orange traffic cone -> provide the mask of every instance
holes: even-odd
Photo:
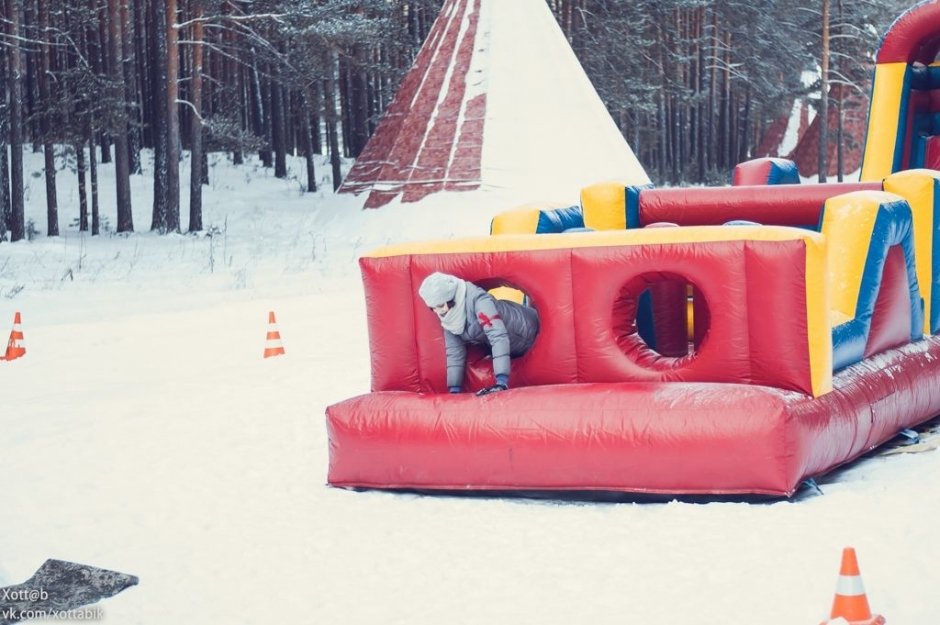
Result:
[[[285,354],[285,350],[282,344],[280,335],[276,325],[275,313],[270,310],[269,317],[265,348],[263,357],[266,358],[283,355]]]
[[[24,343],[24,336],[21,327],[21,316],[20,312],[16,312],[15,314],[13,327],[11,331],[5,354],[1,360],[12,361],[25,355],[26,351]]]
[[[843,618],[851,625],[883,625],[886,621],[882,615],[872,615],[862,581],[854,547],[845,547],[843,552],[836,592],[832,608],[830,619]],[[827,621],[821,625],[826,625]]]

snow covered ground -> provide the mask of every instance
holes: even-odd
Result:
[[[669,624],[703,622],[773,625],[816,624],[828,616],[843,546],[856,546],[871,607],[893,623],[926,624],[940,621],[940,603],[934,599],[940,550],[940,453],[873,455],[819,481],[825,494],[773,502],[633,500],[602,502],[351,492],[326,487],[327,449],[323,410],[327,405],[369,390],[369,368],[364,305],[355,258],[386,241],[486,233],[490,215],[504,207],[498,200],[485,206],[455,198],[417,208],[396,206],[363,214],[348,198],[300,193],[301,162],[291,161],[292,178],[277,181],[254,161],[235,168],[221,155],[213,155],[204,222],[214,236],[150,235],[150,177],[134,176],[135,236],[81,236],[69,225],[77,214],[73,175],[59,175],[60,222],[64,237],[0,245],[0,332],[21,311],[28,354],[18,361],[0,364],[0,586],[22,582],[49,556],[137,574],[141,584],[102,604],[107,622],[125,625],[166,623],[481,624]],[[268,310],[275,310],[287,356],[262,360]],[[43,180],[29,174],[28,216],[45,231]],[[102,212],[114,223],[111,167],[102,168]],[[42,157],[28,154],[29,172],[39,172]]]

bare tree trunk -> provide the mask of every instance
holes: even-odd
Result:
[[[830,5],[829,0],[822,0],[822,34],[820,64],[820,101],[819,114],[820,118],[819,129],[818,165],[819,173],[819,183],[827,182],[828,164],[828,105],[830,40],[829,35],[829,13]]]
[[[101,52],[100,57],[101,65],[99,75],[108,77],[112,76],[108,39],[108,23],[110,16],[107,4],[103,3],[98,0],[90,0],[91,8],[97,8],[97,14],[99,18],[95,32],[99,48]],[[102,163],[111,163],[111,143],[108,128],[102,128],[99,133]]]
[[[250,86],[245,79],[245,73],[247,69],[243,64],[239,64],[235,71],[236,88],[238,96],[237,101],[238,108],[237,113],[241,129],[246,131],[249,127],[248,118],[249,105],[248,104],[248,95],[250,92]],[[244,160],[242,149],[238,148],[233,153],[233,164],[238,165],[242,164]]]
[[[264,167],[268,168],[273,166],[272,139],[272,90],[273,86],[270,77],[270,67],[265,70],[265,77],[260,81],[261,107],[259,110],[261,117],[261,131],[264,144],[261,149],[259,156]]]
[[[11,219],[9,189],[10,184],[9,173],[8,144],[7,138],[8,126],[5,117],[8,113],[4,110],[0,110],[0,241],[6,240],[7,224]]]
[[[286,122],[284,88],[278,82],[272,81],[270,86],[271,92],[271,117],[274,159],[274,177],[279,178],[286,178],[287,174],[286,159],[286,134],[285,130]]]
[[[89,168],[91,188],[91,213],[92,217],[91,234],[94,236],[100,234],[99,202],[98,191],[97,160],[96,147],[94,137],[94,133],[90,123],[86,118],[85,134],[87,142],[89,146]]]
[[[684,179],[686,162],[686,123],[686,106],[683,95],[680,91],[674,98],[674,119],[671,125],[674,137],[673,164],[674,180],[680,182]],[[675,47],[681,46],[686,39],[684,12],[680,9],[676,9],[675,40],[671,43]],[[688,67],[685,59],[675,63],[675,84],[685,88],[687,80],[686,75]]]
[[[152,147],[154,143],[151,124],[152,118],[152,105],[151,86],[148,80],[151,72],[151,64],[148,53],[148,34],[147,21],[149,17],[148,4],[147,0],[134,0],[135,4],[134,17],[134,42],[136,66],[135,73],[138,77],[137,84],[139,109],[138,114],[141,125],[139,132],[141,146]]]
[[[711,44],[712,54],[709,63],[711,67],[709,89],[709,101],[707,115],[708,122],[706,126],[706,143],[708,154],[708,161],[709,169],[717,168],[718,156],[716,134],[714,130],[718,96],[717,93],[718,71],[718,11],[713,12]]]
[[[7,224],[11,221],[10,208],[10,187],[8,149],[9,118],[10,112],[8,94],[7,48],[0,48],[0,241],[6,240]],[[0,34],[5,34],[7,26],[0,21]],[[0,7],[7,13],[6,0],[0,0]]]
[[[148,0],[151,17],[150,31],[151,43],[151,61],[152,103],[154,150],[154,183],[153,206],[151,229],[165,234],[167,228],[167,200],[168,188],[167,139],[168,135],[167,120],[167,92],[167,56],[165,33],[165,11],[161,10],[161,0]]]
[[[7,142],[5,138],[0,138],[0,150],[3,150],[0,154],[0,185],[3,185],[0,189],[0,222],[0,242],[6,241],[7,223],[9,219],[9,212],[8,208],[9,202],[9,165],[7,153]]]
[[[75,142],[74,147],[76,154],[76,172],[78,181],[79,201],[79,229],[82,233],[88,230],[88,211],[86,181],[86,166],[84,142],[80,140]]]
[[[37,24],[37,18],[35,8],[35,0],[27,0],[23,6],[23,14],[20,21],[22,34],[27,44],[22,47],[22,54],[25,70],[25,81],[23,85],[24,94],[26,98],[24,113],[24,120],[29,131],[28,137],[31,141],[33,153],[38,153],[42,150],[41,139],[42,135],[39,116],[35,114],[39,105],[38,81],[35,76],[37,72],[35,55],[32,49],[34,38],[31,28]]]
[[[663,51],[666,45],[665,38],[662,28],[657,27],[657,37],[658,65],[660,69],[659,78],[660,78],[659,93],[657,100],[659,121],[658,126],[658,152],[657,167],[660,179],[665,180],[667,175],[668,159],[668,152],[667,148],[668,138],[667,128],[668,124],[667,117],[668,110],[667,106],[667,88],[665,59]]]
[[[203,230],[202,217],[202,184],[204,175],[203,162],[202,91],[203,48],[202,41],[204,36],[202,19],[203,13],[202,0],[192,0],[192,19],[194,20],[192,36],[193,43],[192,56],[191,90],[193,107],[191,129],[191,165],[189,233]]]
[[[23,88],[22,83],[23,63],[20,40],[22,35],[21,26],[23,14],[23,0],[7,0],[9,20],[9,32],[15,35],[10,42],[9,52],[10,126],[10,173],[11,219],[7,225],[11,233],[11,241],[18,241],[25,238],[23,155]]]
[[[326,116],[333,183],[333,191],[337,190],[341,183],[340,155],[338,141],[338,130],[336,104],[336,84],[335,77],[338,65],[337,59],[338,53],[334,50],[330,50],[327,54],[328,61],[327,66],[327,83],[325,93]]]
[[[125,117],[126,109],[126,100],[125,85],[121,60],[123,56],[122,45],[123,40],[121,26],[119,2],[124,2],[128,0],[108,0],[110,35],[109,39],[110,75],[113,84],[114,100],[120,104],[122,110],[114,135],[116,189],[117,203],[117,232],[133,232],[133,222],[130,183],[127,125]]]
[[[836,102],[837,112],[836,126],[837,155],[836,153],[837,162],[837,182],[843,182],[845,161],[844,160],[844,111],[843,107],[844,101],[843,94],[845,90],[840,87]]]
[[[91,73],[99,77],[104,77],[106,74],[104,59],[107,55],[103,48],[98,25],[90,23],[89,17],[79,21],[85,29],[85,34],[84,41]],[[97,0],[87,0],[87,4],[85,8],[93,15],[100,18],[102,16],[97,9]],[[94,131],[97,137],[97,127]]]
[[[122,46],[124,51],[123,67],[128,105],[128,145],[131,173],[139,175],[142,171],[140,155],[141,145],[141,121],[140,92],[137,79],[134,22],[131,17],[130,1],[121,3],[122,34],[123,38]]]
[[[297,92],[295,89],[285,86],[284,90],[285,130],[287,134],[287,153],[292,156],[297,156],[300,148],[301,141],[300,137],[302,133],[298,131],[299,127],[298,101]]]
[[[192,94],[191,90],[192,62],[192,45],[179,45],[178,55],[179,59],[178,80],[178,110],[181,159],[184,151],[191,150],[192,129],[191,125],[192,117]],[[177,18],[180,23],[189,15],[189,8],[190,0],[178,0],[178,11]],[[178,32],[177,36],[188,42],[191,38],[191,33],[183,32]]]
[[[362,46],[357,46],[356,54],[357,64],[352,77],[351,94],[353,105],[353,113],[354,123],[352,133],[354,139],[351,156],[358,156],[364,148],[369,138],[368,120],[369,116],[368,108],[368,80],[366,69],[367,60],[366,53]]]
[[[251,123],[250,125],[255,135],[263,137],[264,133],[264,126],[263,119],[265,114],[262,84],[260,77],[260,72],[257,66],[258,62],[255,58],[251,67],[251,82],[249,86],[252,97],[252,104],[250,117]],[[259,157],[260,159],[263,153],[263,149]]]
[[[350,73],[347,60],[341,58],[338,62],[338,68],[337,73],[338,77],[337,88],[340,115],[339,119],[342,130],[342,143],[344,156],[349,156],[352,143],[351,133],[352,127],[352,107],[350,103]]]
[[[56,182],[56,174],[54,145],[51,139],[51,102],[49,86],[50,60],[50,41],[49,37],[50,23],[48,0],[38,0],[38,20],[42,44],[39,51],[40,59],[38,82],[42,110],[40,120],[40,129],[42,136],[44,159],[44,171],[47,211],[47,236],[59,236]]]
[[[315,154],[323,154],[323,141],[321,129],[321,101],[322,85],[319,80],[315,85],[308,87],[307,92],[312,98],[308,101],[312,117],[310,121],[311,125],[313,146]]]
[[[166,8],[166,26],[164,34],[166,38],[167,59],[166,102],[167,126],[167,190],[166,225],[168,231],[180,232],[180,176],[179,171],[180,149],[180,135],[178,106],[179,84],[179,55],[178,36],[176,28],[177,18],[177,0],[165,0]]]
[[[74,103],[67,113],[67,124],[72,134],[72,146],[76,155],[76,174],[78,183],[79,203],[79,228],[80,232],[88,231],[88,211],[86,177],[87,167],[84,149],[84,123],[88,115],[87,108],[87,97],[66,92],[64,96],[65,100]],[[75,9],[67,9],[65,18],[68,30],[76,35],[77,39],[76,46],[68,51],[64,65],[70,70],[74,70],[79,64],[79,55],[87,58],[88,48],[85,28],[77,18]]]
[[[307,178],[307,192],[314,192],[317,190],[314,157],[314,150],[313,139],[311,129],[311,102],[313,99],[310,95],[311,88],[306,87],[301,95],[301,108],[303,136]]]
[[[746,86],[744,95],[745,100],[743,119],[740,120],[738,137],[739,141],[733,165],[747,160],[749,144],[748,138],[748,134],[751,124],[751,106],[752,106],[750,86]]]
[[[731,33],[727,32],[724,37],[725,41],[724,47],[725,53],[724,70],[723,101],[723,113],[725,121],[724,132],[722,139],[723,152],[720,166],[726,170],[730,168],[734,165],[732,156],[734,131],[733,106],[733,96],[731,86],[731,70],[732,64]]]
[[[368,77],[368,88],[366,118],[366,143],[375,129],[373,122],[374,116],[378,115],[379,107],[382,101],[382,81],[377,71],[370,71]],[[370,57],[370,65],[376,65],[384,62],[384,53],[385,45],[375,47]],[[627,126],[620,126],[622,132]]]
[[[844,121],[845,85],[839,85],[839,89],[837,99],[837,181],[843,183],[845,162],[844,159]],[[838,0],[838,21],[840,34],[844,33],[844,27],[843,0]],[[836,59],[839,58],[837,54]]]
[[[707,147],[705,141],[705,100],[703,94],[705,71],[705,45],[703,41],[705,32],[706,14],[706,8],[702,6],[699,10],[697,29],[696,54],[695,90],[697,102],[695,109],[695,141],[696,145],[695,154],[697,165],[697,177],[700,182],[704,182],[707,169]]]

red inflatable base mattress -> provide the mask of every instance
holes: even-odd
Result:
[[[874,356],[835,375],[833,391],[815,399],[801,393],[762,386],[720,383],[603,383],[521,387],[487,396],[377,392],[353,398],[327,408],[330,461],[328,480],[334,486],[392,489],[491,490],[585,490],[688,494],[757,494],[791,496],[805,478],[818,475],[853,459],[894,436],[899,430],[921,423],[940,413],[940,338],[934,337]]]

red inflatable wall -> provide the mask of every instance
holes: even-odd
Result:
[[[455,274],[487,288],[505,284],[523,290],[540,314],[541,330],[531,351],[513,361],[512,386],[635,381],[737,382],[766,385],[814,394],[808,333],[807,272],[807,242],[820,235],[785,230],[785,240],[726,240],[660,244],[480,252],[416,254],[362,259],[372,360],[372,391],[445,391],[443,334],[437,318],[417,297],[417,286],[433,270]],[[643,291],[663,280],[683,280],[693,285],[710,312],[701,319],[708,327],[695,330],[702,342],[694,354],[681,358],[666,358],[649,348],[636,333],[636,302]],[[489,362],[480,361],[470,367],[465,387],[472,390],[491,383]],[[546,240],[534,235],[518,239],[542,243]],[[628,240],[631,232],[609,233]]]

